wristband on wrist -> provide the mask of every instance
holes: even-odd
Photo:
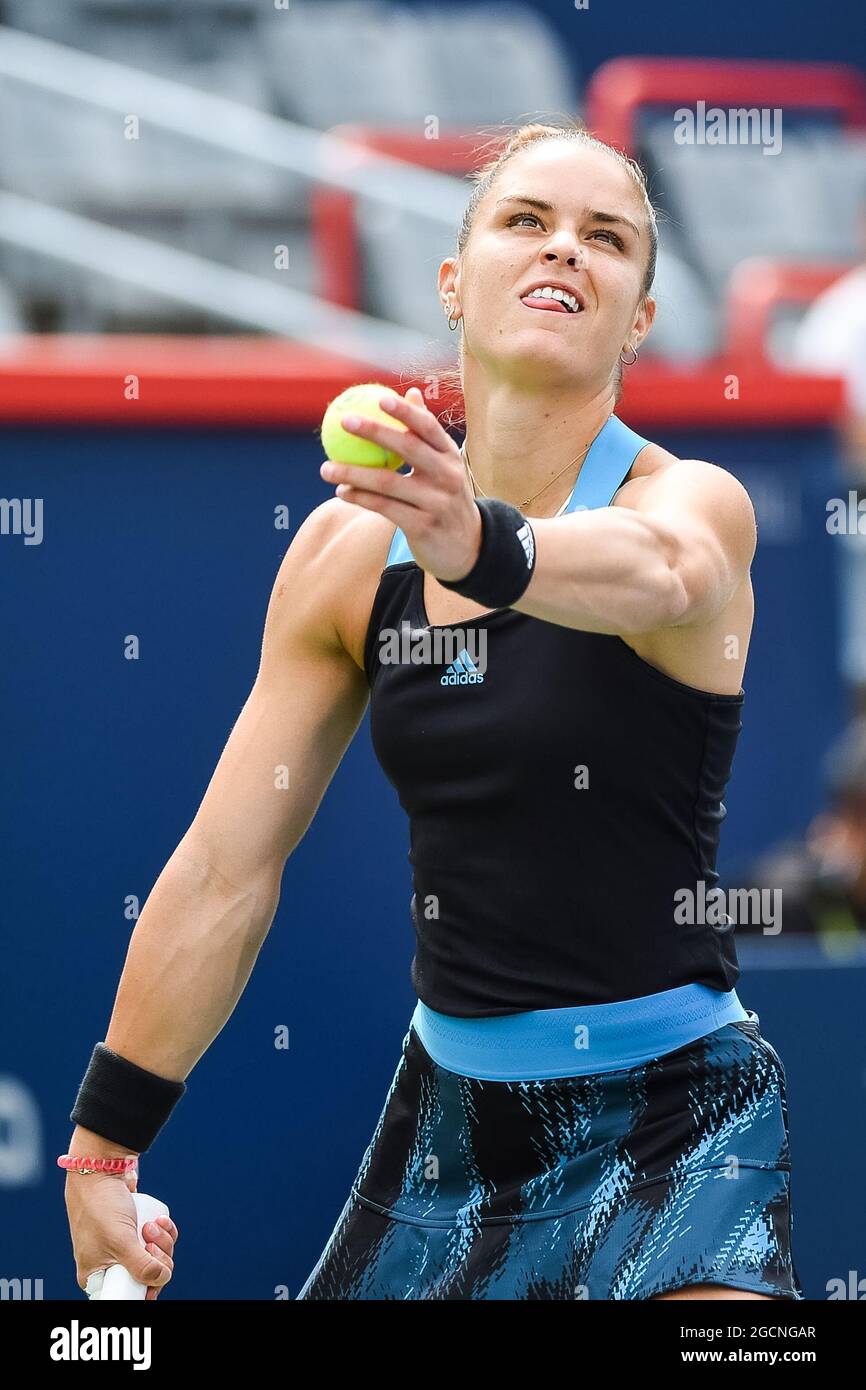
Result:
[[[480,551],[474,566],[462,579],[455,581],[437,580],[443,586],[491,609],[510,607],[520,598],[528,586],[534,569],[536,554],[534,534],[528,520],[517,507],[496,498],[483,498],[474,499],[481,514],[482,534]]]
[[[140,1067],[98,1042],[95,1046],[86,1072],[81,1082],[70,1120],[86,1129],[139,1154],[148,1149],[167,1120],[175,1104],[186,1091],[185,1082],[167,1079]]]

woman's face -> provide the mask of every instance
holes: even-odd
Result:
[[[649,254],[649,233],[643,201],[629,174],[605,151],[562,141],[546,141],[527,148],[507,162],[479,206],[463,257],[443,262],[439,277],[441,296],[453,295],[455,315],[462,312],[466,360],[472,357],[496,377],[546,385],[582,382],[601,390],[611,378],[620,352],[628,345],[637,346],[651,327],[655,301],[642,302],[642,284]],[[579,303],[576,312],[547,297],[533,297],[531,290],[552,282],[571,291]]]

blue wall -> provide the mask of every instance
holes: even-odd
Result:
[[[318,478],[319,449],[313,431],[20,429],[4,431],[4,495],[44,498],[44,542],[27,548],[20,537],[1,536],[3,660],[3,1009],[0,1013],[0,1277],[43,1278],[46,1298],[77,1296],[56,1158],[69,1138],[68,1112],[94,1041],[104,1036],[132,925],[123,915],[126,895],[145,896],[191,819],[255,673],[268,594],[291,535],[273,528],[274,507],[289,505],[292,531],[330,491]],[[277,1284],[296,1294],[334,1223],[384,1100],[411,1010],[408,841],[397,798],[373,759],[365,719],[309,831],[287,866],[278,916],[236,1014],[190,1076],[188,1092],[142,1167],[141,1188],[166,1198],[184,1236],[170,1297],[271,1298]],[[683,456],[706,456],[739,472],[763,499],[762,542],[754,573],[760,616],[747,672],[746,724],[729,797],[722,867],[803,826],[820,801],[815,764],[842,721],[834,667],[832,546],[823,527],[835,469],[829,435],[805,432],[658,436]],[[851,1037],[863,972],[822,971],[790,993],[787,975],[746,975],[741,993],[788,1064],[794,1127],[797,1220],[808,1237],[797,1259],[814,1297],[864,1249],[858,1142],[846,1135],[853,1107],[862,1115],[862,1058]],[[834,1109],[816,1124],[811,1099],[824,1095],[828,1065],[833,1069]],[[122,641],[133,632],[141,641],[140,660],[125,661]],[[290,1029],[290,1051],[275,1052],[272,1032],[282,1023]],[[820,998],[820,1021],[813,1022],[812,996]],[[253,1155],[247,1171],[237,1152]]]
[[[702,5],[690,0],[664,0],[659,6],[635,0],[611,4],[603,0],[589,0],[588,9],[576,10],[573,0],[530,0],[531,7],[543,15],[560,38],[581,86],[601,63],[615,57],[635,55],[653,56],[846,62],[866,69],[866,34],[861,7],[852,0],[839,0],[821,7],[819,21],[813,0],[763,0],[758,7],[750,0],[725,0],[724,4]],[[403,0],[410,8],[427,8],[431,0]]]

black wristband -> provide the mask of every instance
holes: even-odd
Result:
[[[481,548],[475,564],[467,575],[456,581],[437,580],[443,586],[492,609],[508,607],[520,598],[529,584],[535,564],[535,538],[528,519],[516,507],[497,498],[481,498],[475,500],[481,514],[482,528]]]
[[[166,1079],[135,1064],[98,1042],[94,1047],[90,1062],[80,1085],[75,1104],[69,1118],[73,1122],[137,1153],[142,1153],[148,1149],[167,1120],[174,1106],[186,1090],[185,1082]]]

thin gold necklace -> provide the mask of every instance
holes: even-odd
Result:
[[[532,502],[565,472],[581,460],[590,448],[592,441],[590,441],[576,458],[572,460],[551,479],[538,491],[533,495],[519,504],[521,510]],[[478,484],[471,468],[468,452],[464,443],[459,450],[464,459],[473,487],[476,496],[487,496]],[[562,511],[568,500],[567,498],[558,513]]]

